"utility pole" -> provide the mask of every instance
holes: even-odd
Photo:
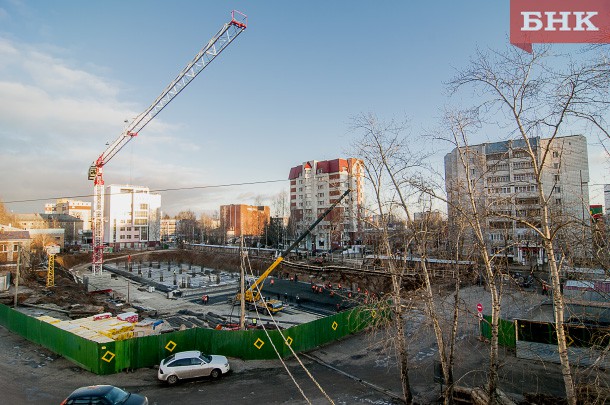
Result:
[[[245,265],[245,261],[243,245],[243,235],[240,239],[240,259],[241,263],[240,268],[241,273],[240,282],[240,294],[241,292],[240,299],[240,324],[239,326],[240,330],[245,330]]]
[[[18,302],[18,289],[19,285],[20,269],[21,249],[21,244],[18,244],[17,257],[17,266],[15,284],[14,309],[15,307],[16,309]]]

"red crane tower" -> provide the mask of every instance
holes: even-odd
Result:
[[[242,32],[247,28],[247,16],[235,10],[231,14],[231,21],[225,23],[218,33],[204,46],[194,58],[166,88],[147,109],[131,121],[116,140],[110,144],[104,152],[94,161],[89,170],[89,180],[94,180],[93,233],[93,247],[92,270],[93,274],[101,274],[103,263],[104,231],[104,190],[103,167],[130,141],[166,106],[213,60]]]

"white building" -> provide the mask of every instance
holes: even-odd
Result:
[[[106,187],[104,206],[104,242],[119,248],[144,248],[149,245],[158,243],[160,239],[160,220],[161,196],[157,194],[151,194],[148,187],[125,185],[111,185]]]
[[[474,187],[479,212],[485,215],[485,228],[491,252],[510,257],[524,264],[536,259],[540,265],[544,260],[544,251],[534,231],[518,220],[526,220],[532,224],[539,223],[541,211],[532,160],[525,148],[525,140],[516,140],[468,146],[465,156],[471,181]],[[544,160],[542,186],[551,208],[551,220],[556,224],[563,223],[567,220],[588,224],[589,195],[588,190],[589,175],[586,137],[580,135],[556,137],[551,143],[549,139],[530,138],[537,162]],[[445,183],[449,202],[448,209],[449,222],[455,224],[458,217],[454,208],[456,204],[468,210],[470,206],[466,189],[466,173],[457,148],[445,156]],[[573,226],[564,228],[566,232],[577,229],[583,229]]]
[[[305,244],[307,249],[329,250],[343,246],[362,243],[360,239],[362,230],[361,212],[364,171],[362,161],[353,158],[324,161],[311,161],[305,162],[301,165],[291,168],[289,176],[290,182],[290,210],[291,220],[295,225],[296,237],[303,233],[307,228],[349,188],[353,191],[312,231]]]
[[[78,200],[64,199],[57,199],[55,203],[49,203],[45,204],[45,214],[63,214],[75,217],[83,221],[83,231],[90,231],[92,228],[91,220],[92,216],[92,203]]]

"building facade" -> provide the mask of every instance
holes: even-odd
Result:
[[[176,235],[176,231],[177,219],[160,219],[160,240],[166,242],[175,240]]]
[[[460,153],[457,148],[445,156],[445,182],[448,199],[448,213],[450,225],[456,226],[458,219],[456,206],[469,211],[470,205],[465,173],[468,169],[479,213],[484,213],[485,231],[490,253],[509,257],[523,264],[534,261],[541,265],[545,259],[545,253],[535,232],[523,222],[536,225],[540,223],[541,210],[533,163],[526,147],[525,140],[517,140],[475,145],[462,148]],[[578,135],[549,139],[533,138],[529,139],[538,165],[542,162],[542,185],[549,204],[551,219],[556,225],[567,220],[588,223],[589,194],[588,189],[589,175],[586,137]],[[580,250],[579,255],[585,254]]]
[[[56,214],[69,215],[79,219],[83,222],[82,230],[87,231],[91,230],[92,204],[91,202],[86,202],[77,200],[65,199],[57,199],[55,203],[49,203],[45,204],[45,214]]]
[[[158,244],[160,240],[161,226],[160,217],[161,211],[161,196],[157,194],[151,194],[148,187],[125,185],[111,185],[106,187],[104,206],[104,218],[108,220],[104,224],[104,242],[118,248],[144,248],[148,246]]]
[[[353,191],[314,229],[305,241],[305,248],[312,250],[328,250],[355,244],[361,244],[363,188],[364,170],[362,161],[354,158],[340,159],[321,161],[312,160],[291,168],[289,175],[290,185],[290,220],[294,228],[295,238],[301,234],[328,208],[349,188]]]
[[[243,236],[260,236],[265,232],[265,227],[270,221],[270,208],[267,206],[255,206],[240,204],[232,204],[230,205],[224,205],[220,207],[220,227],[225,234],[228,240]]]

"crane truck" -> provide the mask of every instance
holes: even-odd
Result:
[[[283,303],[279,300],[273,299],[267,300],[262,296],[261,291],[265,280],[293,249],[297,247],[302,240],[306,238],[317,225],[352,191],[348,188],[338,199],[317,218],[315,222],[310,225],[308,229],[285,250],[280,254],[277,258],[245,291],[243,295],[243,299],[248,307],[261,309],[271,314],[277,313],[284,309]],[[238,293],[233,300],[233,305],[238,305],[242,299],[242,294]]]

